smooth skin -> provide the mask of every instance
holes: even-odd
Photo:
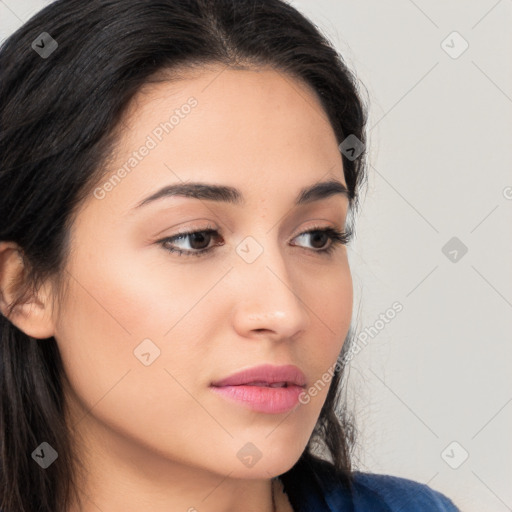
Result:
[[[182,80],[148,85],[137,95],[122,125],[120,143],[102,184],[140,148],[154,129],[193,96],[199,103],[102,200],[91,194],[80,207],[72,227],[71,254],[65,268],[69,280],[63,302],[53,307],[51,282],[9,319],[26,333],[39,339],[55,336],[70,385],[66,390],[70,428],[88,468],[80,486],[84,512],[110,511],[271,512],[271,478],[291,468],[306,446],[327,395],[328,385],[290,412],[276,414],[258,413],[213,393],[209,384],[240,370],[262,364],[295,364],[305,373],[309,388],[335,364],[351,323],[353,290],[346,246],[338,244],[330,255],[320,253],[312,235],[300,235],[312,227],[345,229],[349,201],[340,193],[297,207],[293,204],[301,188],[332,178],[346,185],[342,161],[334,133],[315,93],[296,79],[268,68],[237,70],[218,66],[189,72]],[[164,186],[189,181],[235,186],[246,198],[243,205],[186,197],[165,197],[135,209],[139,202]],[[0,243],[0,280],[3,312],[14,291],[10,284],[23,265],[13,243]],[[182,231],[203,230],[212,227],[220,234],[200,246],[189,237],[173,241],[173,247],[192,252],[207,245],[213,250],[201,256],[171,253],[160,240]],[[146,367],[133,352],[147,338],[159,348],[161,354]],[[263,252],[250,264],[235,249],[249,235],[262,247]],[[243,464],[236,454],[248,442],[256,446],[262,457],[251,468]],[[285,494],[277,493],[279,511],[291,510]]]

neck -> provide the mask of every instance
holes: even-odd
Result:
[[[79,422],[81,432],[76,431],[74,451],[83,465],[77,469],[75,482],[79,499],[74,501],[68,512],[96,512],[100,510],[122,510],[126,512],[136,512],[149,509],[153,512],[167,512],[172,509],[190,512],[274,512],[293,512],[289,505],[280,480],[268,478],[268,472],[263,470],[260,479],[255,473],[254,478],[230,477],[233,468],[220,472],[212,472],[202,467],[190,466],[164,456],[126,438],[119,431],[113,436],[111,430],[94,421],[89,415]],[[274,501],[271,497],[274,490]]]

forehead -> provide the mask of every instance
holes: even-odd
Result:
[[[172,133],[167,133],[164,142],[177,151],[187,139],[193,139],[205,147],[225,142],[235,146],[237,142],[245,141],[247,148],[252,148],[248,142],[256,138],[267,141],[272,138],[278,145],[289,142],[305,140],[309,141],[308,147],[317,140],[327,138],[327,142],[336,142],[334,133],[315,91],[306,84],[281,71],[265,68],[239,70],[219,66],[180,72],[169,81],[146,84],[134,98],[122,122],[121,138],[127,147],[132,148],[139,142],[141,134],[150,134],[161,123],[169,122],[174,112],[179,118],[172,121]],[[189,110],[186,104],[192,97],[198,105]]]
[[[133,152],[150,142],[151,149],[138,161],[120,187],[114,191],[117,196],[124,192],[134,204],[158,185],[190,180],[218,181],[238,188],[270,193],[288,188],[295,190],[325,178],[334,177],[345,183],[342,162],[335,135],[316,93],[309,86],[285,73],[270,69],[237,70],[221,66],[179,73],[178,78],[145,85],[135,97],[118,128],[118,143],[115,156],[103,180],[134,158]]]

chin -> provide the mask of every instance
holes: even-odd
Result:
[[[266,479],[272,478],[287,472],[298,460],[303,453],[309,439],[309,435],[302,436],[298,435],[293,436],[288,432],[286,436],[281,436],[274,432],[269,435],[269,431],[265,431],[259,438],[242,442],[238,438],[234,443],[236,447],[234,453],[236,460],[236,464],[230,464],[231,468],[226,468],[228,472],[232,471],[231,476],[235,478]]]

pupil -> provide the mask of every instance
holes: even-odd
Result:
[[[199,250],[207,247],[209,243],[209,239],[210,235],[208,234],[199,233],[195,233],[191,235],[191,248]],[[201,241],[204,242],[202,246],[197,247],[195,243],[196,242],[198,241],[199,239],[199,244],[201,245]]]
[[[313,246],[316,248],[322,247],[324,246],[326,241],[325,240],[319,246],[315,245],[315,240],[319,241],[318,240],[318,237],[322,238],[323,237],[327,237],[327,234],[325,233],[315,233],[317,234],[313,234]]]

